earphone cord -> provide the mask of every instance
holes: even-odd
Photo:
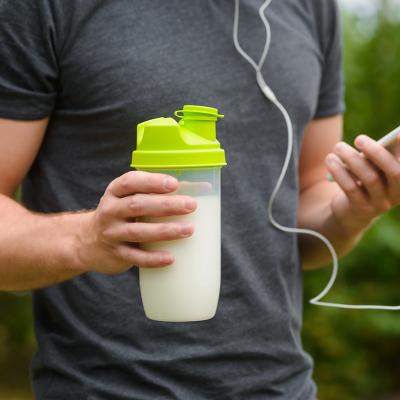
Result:
[[[295,233],[311,235],[321,240],[327,247],[331,254],[333,264],[330,278],[325,288],[316,296],[310,300],[310,303],[316,305],[330,307],[352,309],[369,309],[392,310],[400,310],[400,306],[366,305],[354,305],[326,302],[320,300],[326,296],[333,286],[337,277],[338,271],[338,259],[337,254],[331,242],[324,236],[318,232],[308,229],[304,229],[284,226],[277,222],[273,216],[272,210],[273,204],[287,172],[293,148],[293,129],[290,117],[286,109],[279,101],[270,87],[266,84],[261,71],[268,53],[271,41],[271,31],[269,23],[265,15],[265,11],[270,4],[272,0],[266,0],[259,9],[259,15],[265,27],[266,37],[264,48],[258,64],[241,48],[238,38],[239,22],[239,0],[235,0],[235,7],[233,31],[233,41],[236,49],[243,58],[252,66],[256,73],[257,83],[265,97],[273,103],[283,115],[287,128],[288,141],[286,154],[282,169],[274,189],[268,203],[268,217],[272,225],[279,230],[290,233]]]

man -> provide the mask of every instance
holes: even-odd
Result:
[[[313,238],[290,235],[273,229],[267,220],[267,203],[281,169],[287,144],[285,124],[278,110],[261,95],[248,64],[237,53],[232,43],[233,1],[192,0],[149,1],[99,0],[4,0],[0,2],[0,232],[0,289],[7,291],[33,290],[35,326],[39,348],[33,363],[33,383],[37,399],[191,399],[315,399],[316,391],[312,378],[312,360],[301,347],[302,276],[298,243],[305,268],[317,267],[331,260],[325,246]],[[343,111],[340,36],[337,6],[334,0],[274,0],[266,12],[274,35],[263,74],[292,117],[295,133],[294,157],[273,212],[281,224],[318,230],[330,239],[340,255],[350,250],[375,217],[399,202],[399,166],[394,157],[365,135],[356,142],[369,161],[341,141]],[[217,133],[229,161],[222,173],[222,284],[218,312],[212,320],[190,323],[162,323],[144,318],[135,266],[158,268],[172,264],[174,254],[142,251],[140,242],[179,239],[191,235],[196,227],[171,222],[163,224],[131,222],[136,216],[177,215],[195,211],[195,200],[185,196],[164,196],[177,188],[177,181],[166,176],[128,170],[136,123],[162,115],[168,116],[184,103],[214,106],[227,115]],[[242,46],[256,59],[264,42],[264,28],[257,14],[262,0],[242,0],[239,33]],[[23,206],[10,199],[23,180]],[[327,169],[337,182],[326,182]]]

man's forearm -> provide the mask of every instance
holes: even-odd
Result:
[[[143,242],[156,242],[182,239],[191,236],[195,230],[193,224],[183,221],[147,222],[139,221],[143,217],[163,217],[185,215],[193,212],[196,208],[196,200],[190,196],[174,194],[179,186],[178,180],[166,174],[137,171],[130,171],[113,180],[108,186],[95,210],[84,212],[49,214],[39,214],[30,212],[11,199],[0,194],[0,290],[19,291],[49,286],[63,281],[85,272],[94,272],[106,274],[114,274],[126,272],[134,266],[145,268],[162,267],[170,265],[174,262],[174,256],[169,251],[161,250],[146,251],[139,246]]]
[[[74,213],[42,214],[32,213],[8,197],[0,194],[0,290],[11,291],[20,291],[49,286],[79,275],[83,272],[76,257],[77,234],[85,220],[87,213]]]
[[[337,252],[338,256],[342,256],[348,253],[359,241],[371,222],[361,221],[352,221],[346,226],[338,222],[332,212],[331,203],[333,197],[339,189],[334,185],[328,182],[319,182],[301,193],[298,214],[298,227],[310,229],[317,231],[329,239]],[[304,269],[318,268],[332,261],[331,255],[327,247],[320,239],[304,234],[299,234],[299,245]]]

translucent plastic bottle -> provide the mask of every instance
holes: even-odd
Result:
[[[174,113],[182,119],[178,124],[173,118],[160,118],[148,121],[138,125],[137,148],[133,153],[131,166],[141,170],[165,173],[177,177],[180,187],[171,195],[178,194],[193,196],[198,203],[195,211],[186,215],[163,217],[144,217],[140,220],[145,222],[188,221],[193,223],[195,229],[192,237],[168,241],[141,243],[141,248],[148,250],[168,250],[175,256],[175,262],[167,267],[157,268],[139,268],[140,292],[146,316],[150,319],[161,321],[180,322],[207,320],[215,315],[219,299],[221,275],[221,227],[220,178],[221,166],[226,165],[225,155],[216,138],[216,120],[222,117],[215,108],[198,106],[184,106],[183,110]]]

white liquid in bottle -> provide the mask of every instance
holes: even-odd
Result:
[[[148,318],[161,321],[178,322],[204,320],[212,318],[215,314],[219,297],[221,274],[221,238],[220,215],[220,199],[218,195],[196,197],[197,209],[188,215],[152,218],[148,217],[140,219],[145,222],[187,221],[194,224],[194,234],[187,238],[169,241],[146,243],[141,243],[141,248],[145,250],[168,250],[175,256],[175,262],[167,267],[139,269],[141,295],[145,313]]]

